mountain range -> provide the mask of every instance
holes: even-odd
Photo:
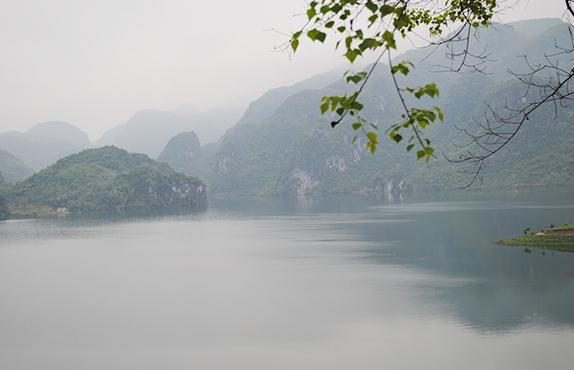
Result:
[[[22,180],[34,173],[54,163],[65,156],[76,153],[88,148],[112,145],[137,153],[142,153],[155,158],[161,153],[169,139],[179,133],[192,130],[204,135],[203,142],[217,141],[222,134],[240,117],[240,108],[226,109],[204,113],[184,107],[180,107],[177,113],[150,109],[137,112],[127,121],[107,131],[99,139],[92,143],[85,132],[69,123],[57,121],[41,123],[24,132],[13,131],[0,133],[0,171],[8,183],[14,183]]]
[[[77,152],[90,146],[90,142],[88,136],[82,131],[69,123],[56,121],[41,123],[36,125],[26,132],[15,132],[15,131],[0,133],[0,149],[11,154],[20,160],[27,166],[36,171],[54,163],[58,159],[70,154]],[[4,170],[1,166],[0,170]]]
[[[463,186],[470,180],[463,167],[447,162],[444,157],[456,157],[460,151],[454,146],[467,140],[458,128],[472,128],[488,107],[484,103],[499,104],[503,102],[519,105],[524,98],[524,88],[506,70],[525,71],[524,55],[534,63],[555,50],[555,45],[570,42],[568,26],[556,18],[518,22],[507,25],[496,24],[477,35],[470,50],[474,55],[488,49],[489,61],[483,73],[437,73],[450,63],[444,53],[414,50],[396,57],[394,62],[407,59],[417,66],[407,77],[400,80],[402,86],[419,86],[436,81],[441,91],[440,98],[420,104],[440,104],[446,116],[445,122],[424,130],[437,150],[437,156],[428,163],[406,153],[405,145],[384,140],[375,156],[366,151],[364,138],[353,141],[356,134],[347,121],[333,130],[329,124],[333,116],[320,114],[319,107],[322,96],[343,94],[350,91],[339,70],[319,75],[290,86],[270,90],[251,103],[241,118],[235,108],[219,113],[201,114],[192,107],[182,107],[175,112],[144,110],[106,133],[96,143],[90,143],[85,134],[71,125],[61,122],[48,122],[23,133],[3,133],[0,137],[0,170],[7,182],[15,182],[69,154],[76,153],[89,147],[111,145],[133,152],[143,153],[168,164],[176,170],[205,180],[211,193],[254,195],[299,194],[331,192],[373,192],[398,193],[422,189],[450,189]],[[574,160],[570,154],[574,143],[573,108],[563,108],[555,118],[550,107],[536,112],[510,145],[488,163],[481,188],[537,186],[570,186],[574,184]],[[365,117],[384,129],[401,118],[400,102],[385,64],[376,68],[362,95]],[[207,135],[198,134],[211,122],[218,122]]]
[[[396,61],[406,59],[413,61],[417,68],[402,83],[406,86],[419,86],[436,81],[442,93],[436,101],[422,103],[441,105],[447,118],[444,122],[424,131],[440,154],[429,163],[418,161],[406,153],[405,145],[398,145],[386,140],[374,156],[365,149],[362,137],[353,144],[355,133],[347,122],[331,130],[331,115],[322,116],[319,111],[320,99],[326,95],[341,95],[350,90],[341,78],[324,87],[305,89],[281,95],[274,90],[252,103],[242,119],[223,136],[211,153],[193,159],[186,170],[204,179],[213,193],[263,195],[365,191],[401,192],[410,189],[451,189],[467,185],[470,176],[461,172],[466,169],[446,161],[443,156],[456,156],[459,152],[453,144],[465,142],[468,138],[456,127],[473,127],[475,117],[480,118],[487,108],[485,102],[495,104],[506,101],[518,106],[524,98],[524,87],[506,73],[507,69],[523,71],[525,67],[522,55],[528,55],[533,62],[554,50],[555,42],[562,45],[569,40],[568,26],[558,19],[519,22],[508,25],[497,25],[482,32],[474,45],[474,54],[487,47],[492,61],[483,73],[434,73],[449,62],[443,53],[428,54],[429,50],[416,50],[397,57]],[[548,108],[538,111],[509,146],[489,163],[485,171],[482,188],[536,186],[570,186],[574,184],[574,161],[570,153],[574,143],[573,108],[566,108],[553,120]],[[401,114],[400,104],[386,65],[379,65],[363,93],[362,100],[365,104],[364,115],[383,128],[398,122]]]

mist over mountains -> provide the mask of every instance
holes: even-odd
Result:
[[[357,192],[405,193],[414,189],[451,189],[464,185],[469,178],[460,172],[462,168],[446,161],[443,156],[457,156],[455,145],[466,139],[457,127],[473,128],[473,118],[480,117],[486,109],[485,102],[494,104],[504,101],[519,105],[524,98],[524,87],[511,78],[507,70],[524,71],[525,65],[522,54],[534,61],[554,51],[555,44],[569,42],[567,25],[556,18],[518,22],[508,25],[496,25],[481,32],[471,51],[476,54],[487,48],[490,61],[484,73],[439,73],[449,63],[444,53],[414,50],[399,56],[395,60],[409,59],[417,65],[416,69],[400,82],[406,86],[417,86],[436,81],[442,93],[439,99],[422,103],[441,105],[447,120],[425,131],[440,155],[429,163],[419,161],[406,153],[404,145],[385,141],[375,156],[366,151],[362,137],[353,143],[355,133],[347,122],[334,129],[330,129],[331,116],[319,114],[321,96],[343,94],[350,88],[341,78],[341,71],[324,73],[290,86],[272,89],[251,103],[245,111],[232,101],[228,108],[201,113],[189,104],[174,111],[141,110],[91,144],[84,132],[66,122],[44,122],[23,133],[9,132],[0,134],[0,170],[7,182],[14,183],[68,155],[90,148],[112,145],[134,153],[142,153],[166,163],[176,170],[204,180],[212,193],[258,195]],[[574,140],[574,109],[566,108],[553,120],[548,119],[552,114],[546,110],[537,112],[508,148],[491,161],[484,172],[484,187],[567,186],[574,185],[573,160],[570,154]],[[401,109],[386,67],[382,65],[377,68],[364,92],[365,117],[384,128],[398,121]]]
[[[290,86],[273,89],[251,104],[248,113],[244,115],[245,107],[239,102],[230,102],[228,106],[207,111],[201,111],[191,104],[179,106],[173,111],[146,109],[137,112],[128,120],[107,131],[92,143],[85,132],[70,123],[58,121],[43,122],[35,125],[26,132],[13,131],[0,133],[0,171],[9,183],[17,182],[69,155],[77,153],[88,148],[113,145],[135,153],[143,153],[154,159],[163,151],[171,138],[183,132],[192,132],[199,137],[202,145],[215,144],[225,132],[237,122],[241,123],[267,116],[272,111],[293,93],[312,88],[323,87],[337,79],[340,73],[336,71],[318,75]]]
[[[95,142],[95,146],[100,147],[100,146],[113,145],[127,150],[131,152],[146,154],[154,158],[158,156],[169,139],[180,132],[189,130],[194,124],[194,120],[165,111],[147,110],[143,110],[138,112],[124,124],[119,125],[105,133],[100,139]]]
[[[418,161],[406,153],[405,146],[386,141],[375,156],[368,153],[361,138],[353,145],[355,133],[347,122],[331,130],[329,123],[333,117],[320,115],[318,107],[322,96],[344,94],[350,88],[340,79],[323,88],[295,92],[284,99],[273,100],[273,95],[264,96],[252,104],[241,121],[224,135],[212,156],[194,161],[189,171],[203,178],[213,192],[231,194],[271,195],[365,191],[369,192],[383,190],[389,193],[401,193],[414,188],[437,189],[454,189],[468,184],[469,176],[461,172],[466,168],[445,161],[444,155],[452,157],[459,153],[453,144],[464,144],[468,139],[457,127],[474,129],[474,118],[480,118],[487,108],[485,102],[501,105],[504,101],[518,107],[524,100],[524,86],[514,80],[506,70],[524,71],[526,66],[521,55],[528,55],[533,62],[556,50],[554,45],[569,42],[568,26],[558,19],[519,22],[511,25],[497,25],[482,32],[472,50],[475,55],[486,47],[491,61],[484,73],[436,73],[450,63],[443,53],[429,54],[429,50],[415,50],[395,58],[412,60],[418,67],[402,82],[403,86],[420,86],[435,81],[441,89],[441,98],[423,103],[441,105],[447,118],[445,122],[424,131],[440,154],[429,163]],[[574,143],[573,108],[563,109],[554,121],[547,118],[553,116],[548,107],[531,116],[528,124],[508,147],[491,161],[484,172],[484,187],[566,186],[574,184],[571,168],[574,164],[569,154]],[[386,67],[378,67],[365,89],[362,99],[366,118],[384,128],[400,120],[400,103]]]
[[[12,183],[19,181],[67,156],[89,148],[112,145],[136,153],[143,153],[154,159],[158,156],[172,137],[182,132],[192,131],[201,135],[203,143],[215,142],[238,120],[242,113],[242,107],[237,106],[215,111],[203,112],[185,107],[177,108],[177,113],[166,111],[148,109],[137,112],[127,121],[109,130],[94,142],[90,142],[87,134],[75,126],[67,122],[53,121],[36,124],[26,132],[13,131],[0,133],[0,171],[7,182]]]
[[[37,124],[29,130],[25,132],[17,132],[13,131],[4,133],[0,133],[0,149],[9,152],[35,171],[39,170],[53,163],[60,158],[70,154],[75,153],[90,146],[90,142],[87,135],[82,131],[68,122],[52,121]]]

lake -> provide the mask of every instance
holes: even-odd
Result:
[[[574,362],[574,254],[494,246],[491,242],[520,234],[526,227],[541,228],[553,224],[574,223],[574,193],[563,191],[454,194],[390,203],[354,196],[314,199],[212,200],[209,211],[203,215],[104,220],[73,218],[11,221],[0,223],[0,370],[253,369],[568,369]]]

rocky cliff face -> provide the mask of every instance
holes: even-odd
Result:
[[[5,198],[1,196],[0,197],[0,221],[8,219],[9,215],[9,211],[5,201]]]
[[[293,171],[292,176],[296,180],[295,187],[295,193],[298,195],[303,195],[307,194],[312,193],[314,188],[321,183],[317,179],[312,176],[314,175],[298,168]]]
[[[287,190],[288,193],[294,193],[298,195],[310,194],[316,192],[323,192],[338,191],[337,184],[343,181],[347,181],[354,176],[353,173],[365,158],[369,159],[369,155],[361,144],[351,145],[347,149],[341,148],[333,152],[326,152],[322,154],[314,154],[314,161],[305,160],[305,155],[300,159],[291,174],[293,187]],[[397,170],[387,170],[370,174],[371,181],[367,182],[364,177],[356,181],[362,185],[355,188],[355,192],[368,193],[390,201],[398,200],[413,193],[413,187],[401,172]],[[347,193],[350,188],[345,188],[340,190]]]
[[[162,211],[165,210],[188,210],[193,209],[202,210],[207,207],[207,190],[205,185],[200,181],[192,177],[176,174],[167,178],[163,172],[140,168],[118,176],[114,183],[113,187],[122,189],[123,194],[126,201],[117,205],[115,209],[118,212],[137,210]]]
[[[412,194],[414,190],[412,185],[406,181],[402,174],[395,172],[391,172],[375,177],[372,187],[364,190],[372,193],[376,196],[389,201],[393,201],[402,200],[404,197]]]
[[[0,220],[4,220],[8,218],[9,216],[9,212],[5,199],[4,195],[3,195],[6,190],[7,185],[4,180],[2,176],[2,173],[0,171]]]

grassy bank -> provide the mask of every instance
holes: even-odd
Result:
[[[509,240],[502,240],[497,242],[497,244],[509,246],[530,247],[544,249],[570,252],[574,252],[574,225],[553,226],[552,225],[547,229],[532,232],[528,229],[524,230],[524,235],[521,235]]]

